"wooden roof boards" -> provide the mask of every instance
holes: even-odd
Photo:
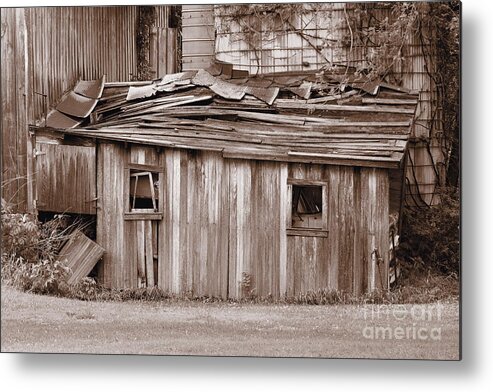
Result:
[[[234,72],[223,72],[216,77],[217,72],[200,70],[195,72],[166,75],[161,80],[137,85],[108,85],[102,92],[103,97],[94,109],[90,121],[85,121],[79,128],[59,130],[59,132],[91,138],[188,149],[222,151],[224,158],[235,158],[298,162],[325,163],[377,167],[399,167],[405,150],[417,103],[417,95],[399,88],[372,81],[366,83],[358,79],[353,86],[348,82],[342,84],[339,76],[332,78],[324,73],[302,72],[259,76],[232,80]],[[141,95],[127,102],[123,93],[140,90],[139,86],[145,86],[142,91],[159,87],[152,96]],[[186,91],[176,90],[177,87],[187,87]]]

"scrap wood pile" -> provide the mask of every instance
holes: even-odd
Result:
[[[76,124],[63,131],[67,134],[74,134],[103,139],[118,140],[169,147],[219,151],[226,157],[230,157],[303,162],[328,163],[336,161],[342,164],[364,163],[368,166],[396,167],[402,159],[417,104],[417,95],[395,86],[348,77],[347,72],[291,72],[260,75],[252,78],[246,71],[233,70],[229,64],[215,64],[209,69],[172,74],[151,82],[136,82],[108,83],[93,81],[104,85],[96,106],[88,107],[83,119],[78,118]],[[60,128],[48,122],[48,126]]]

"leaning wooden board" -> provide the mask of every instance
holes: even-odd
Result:
[[[69,284],[77,283],[80,279],[87,276],[104,254],[104,248],[103,248],[83,234],[80,230],[76,230],[71,234],[69,239],[65,245],[62,248],[57,259],[64,262],[72,270],[68,280]]]

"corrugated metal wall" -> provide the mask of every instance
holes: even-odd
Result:
[[[348,64],[355,67],[363,65],[369,49],[356,43],[352,46],[347,42],[350,35],[348,20],[358,5],[347,3],[325,3],[316,5],[317,12],[300,12],[291,16],[292,28],[301,32],[287,31],[280,26],[278,30],[269,26],[256,25],[256,30],[262,33],[263,39],[259,39],[255,49],[246,43],[239,32],[239,25],[221,16],[221,5],[215,8],[215,32],[212,25],[204,22],[210,19],[205,8],[189,10],[190,17],[198,18],[200,13],[201,26],[184,20],[183,27],[183,35],[191,42],[183,45],[184,58],[187,62],[187,69],[201,68],[201,58],[206,58],[205,64],[210,62],[208,41],[200,45],[203,39],[210,40],[216,32],[215,49],[215,58],[234,64],[235,68],[244,69],[252,73],[262,73],[318,69],[327,64]],[[420,142],[412,144],[410,151],[412,164],[407,172],[408,184],[407,203],[432,204],[438,202],[434,195],[436,184],[443,180],[444,160],[441,135],[442,126],[435,84],[427,71],[433,72],[432,64],[427,63],[422,44],[416,36],[404,46],[404,61],[393,69],[396,78],[401,79],[403,87],[421,92],[413,133],[416,138],[429,138],[429,142]],[[366,5],[372,7],[372,13],[377,19],[392,18],[389,6],[375,3]],[[429,46],[424,49],[428,53],[433,53],[433,47]],[[432,26],[423,26],[426,32],[431,30]],[[305,5],[305,9],[312,9],[313,4]],[[242,18],[254,18],[254,16],[245,14]],[[325,37],[324,41],[314,37]]]
[[[26,8],[26,17],[31,43],[29,57],[32,61],[32,98],[34,119],[42,118],[48,108],[52,107],[65,91],[73,86],[79,77],[86,80],[96,79],[105,73],[107,81],[127,81],[137,74],[137,64],[135,34],[137,19],[137,6],[127,7],[50,7]]]

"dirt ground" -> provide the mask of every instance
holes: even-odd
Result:
[[[99,353],[254,356],[289,357],[318,357],[459,359],[459,303],[420,305],[348,305],[326,306],[205,303],[184,301],[176,302],[87,302],[22,293],[7,287],[1,287],[1,352]]]

